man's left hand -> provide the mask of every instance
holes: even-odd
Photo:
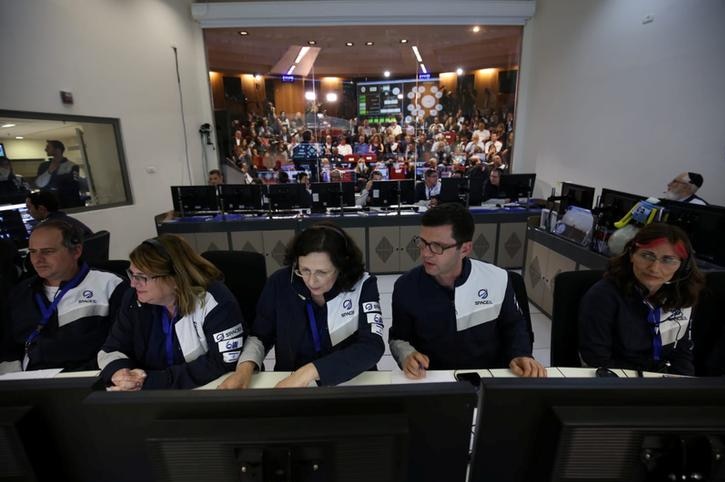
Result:
[[[521,377],[546,377],[547,375],[546,369],[537,361],[531,357],[516,357],[510,361],[509,367],[514,374]]]
[[[294,388],[307,387],[314,381],[319,380],[319,375],[316,368],[313,363],[308,363],[277,383],[276,388]]]

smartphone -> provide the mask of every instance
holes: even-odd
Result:
[[[481,378],[479,374],[475,372],[465,372],[463,373],[457,373],[455,378],[459,381],[463,381],[471,383],[474,387],[478,388],[480,386],[480,382]]]

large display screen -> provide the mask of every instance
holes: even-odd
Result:
[[[378,118],[382,121],[389,121],[396,117],[403,118],[406,122],[410,122],[416,117],[426,117],[435,115],[443,109],[441,102],[443,93],[438,83],[438,78],[434,78],[424,81],[414,79],[383,81],[357,82],[358,113],[360,117],[371,119]]]

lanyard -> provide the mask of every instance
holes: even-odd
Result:
[[[163,332],[165,336],[165,350],[167,366],[170,367],[174,365],[174,357],[173,334],[173,327],[177,317],[169,318],[168,312],[166,308],[162,306],[162,314],[161,319]]]
[[[85,263],[83,263],[78,273],[57,291],[50,305],[46,306],[46,300],[44,296],[39,293],[35,293],[35,301],[41,313],[41,318],[37,326],[26,339],[25,346],[25,351],[27,356],[30,347],[39,335],[42,330],[48,323],[50,319],[56,311],[61,300],[68,291],[78,286],[85,277],[89,271],[89,266]]]
[[[660,361],[662,353],[662,341],[660,332],[661,314],[661,307],[654,308],[652,304],[647,301],[644,301],[648,308],[648,314],[647,319],[650,326],[652,337],[653,357],[656,362]]]
[[[307,313],[311,331],[314,346],[317,353],[321,352],[321,345],[319,333],[313,307],[311,302],[307,300],[306,307]]]

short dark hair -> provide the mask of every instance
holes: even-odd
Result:
[[[295,265],[299,257],[315,252],[323,252],[328,254],[332,263],[338,271],[336,285],[343,291],[349,291],[362,276],[364,272],[364,266],[362,252],[349,235],[343,229],[331,222],[325,221],[314,224],[296,235],[288,247],[285,257],[285,264],[291,266]]]
[[[62,141],[56,140],[47,140],[46,142],[55,148],[60,149],[62,154],[65,150],[65,146]]]
[[[303,141],[309,142],[312,138],[312,133],[310,130],[306,130],[302,133],[302,137]]]
[[[305,177],[309,177],[308,173],[304,171],[300,172],[296,175],[297,182],[301,182]]]
[[[42,229],[56,229],[60,231],[62,236],[62,242],[65,247],[71,249],[83,244],[83,233],[77,226],[61,219],[48,219],[34,226],[33,233]]]
[[[630,256],[638,249],[638,245],[646,245],[658,239],[664,239],[673,245],[681,243],[686,250],[688,258],[684,260],[670,283],[664,285],[649,299],[667,311],[674,309],[694,306],[697,302],[700,292],[704,285],[704,277],[695,263],[692,246],[687,235],[683,230],[676,226],[664,223],[653,223],[644,227],[629,241],[625,245],[623,252],[619,255],[610,259],[608,267],[604,277],[610,279],[625,296],[636,296],[637,280],[634,273]]]
[[[438,173],[436,169],[435,169],[430,168],[425,171],[425,178],[430,177],[434,175],[438,176]]]
[[[31,193],[28,194],[27,198],[33,206],[37,207],[44,206],[48,212],[55,212],[59,210],[59,201],[57,196],[53,191],[42,190],[37,192]]]
[[[452,225],[452,236],[459,245],[465,242],[472,241],[475,228],[473,218],[469,210],[459,203],[444,203],[429,209],[425,212],[421,219],[421,225],[427,227],[436,227],[448,225]]]
[[[209,176],[214,175],[218,175],[221,177],[223,177],[221,171],[218,169],[211,169],[208,174]]]

